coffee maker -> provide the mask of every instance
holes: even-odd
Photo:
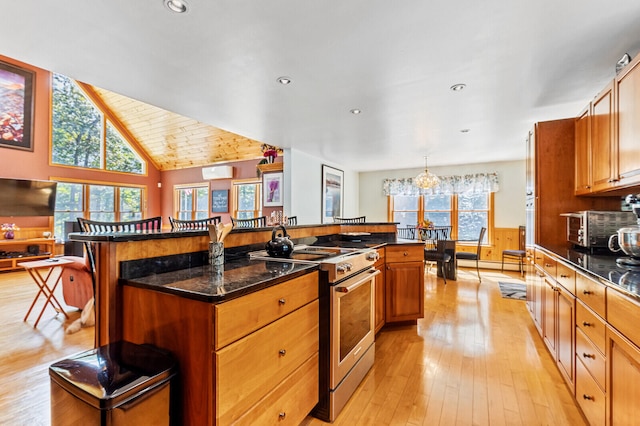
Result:
[[[621,266],[627,267],[640,268],[640,194],[628,194],[625,199],[626,203],[630,205],[634,213],[638,219],[638,224],[634,226],[624,227],[619,229],[616,234],[612,235],[609,239],[608,247],[611,251],[616,252],[621,250],[628,256],[619,258],[615,261]]]

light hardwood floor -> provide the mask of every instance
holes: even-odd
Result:
[[[461,270],[457,281],[448,281],[446,286],[435,277],[433,268],[425,280],[425,318],[413,325],[385,328],[378,334],[376,342],[376,363],[334,424],[343,425],[580,425],[586,424],[554,364],[537,333],[522,301],[501,298],[496,281],[518,280],[517,274],[504,275],[498,272],[482,271],[483,281],[480,285],[474,271]],[[27,323],[22,320],[37,290],[27,272],[0,273],[0,317],[3,325],[0,330],[0,425],[50,425],[48,366],[55,361],[93,347],[93,327],[71,335],[64,334],[63,318],[48,307],[37,329],[33,329],[34,313]],[[309,416],[302,425],[313,426],[326,424]],[[70,307],[71,321],[80,315]]]

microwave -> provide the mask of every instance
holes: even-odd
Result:
[[[617,232],[617,230],[623,227],[632,226],[638,224],[638,218],[633,212],[623,211],[599,211],[589,210],[570,213],[560,214],[567,219],[567,241],[577,246],[590,249],[597,248],[605,248],[608,244],[609,237]]]

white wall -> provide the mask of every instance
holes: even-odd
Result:
[[[353,217],[359,215],[359,173],[345,168],[342,165],[324,160],[293,149],[286,149],[284,157],[284,188],[285,192],[284,205],[284,211],[287,216],[298,216],[298,224],[321,224],[321,211],[322,165],[324,164],[344,171],[344,208],[343,217]]]
[[[495,227],[504,228],[516,228],[525,223],[525,161],[498,162],[439,167],[429,167],[430,172],[444,176],[494,172],[498,173],[500,189],[495,195]],[[382,183],[385,178],[401,178],[416,177],[424,168],[404,169],[373,172],[360,172],[360,190],[359,197],[360,215],[367,215],[367,221],[378,222],[387,221],[387,199],[383,192]]]

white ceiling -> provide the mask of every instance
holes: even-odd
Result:
[[[524,139],[533,122],[575,116],[615,74],[615,63],[626,51],[633,56],[640,50],[640,0],[487,0],[483,1],[373,0],[316,1],[304,0],[188,0],[190,11],[180,16],[167,11],[162,0],[69,0],[63,1],[19,0],[3,3],[0,54],[88,83],[262,142],[291,148],[361,171],[421,167],[427,154],[430,166],[524,159]],[[279,76],[289,76],[294,82],[286,87],[275,82]],[[449,87],[459,82],[468,85],[464,91],[452,92]],[[350,114],[352,107],[364,111],[359,115]]]

